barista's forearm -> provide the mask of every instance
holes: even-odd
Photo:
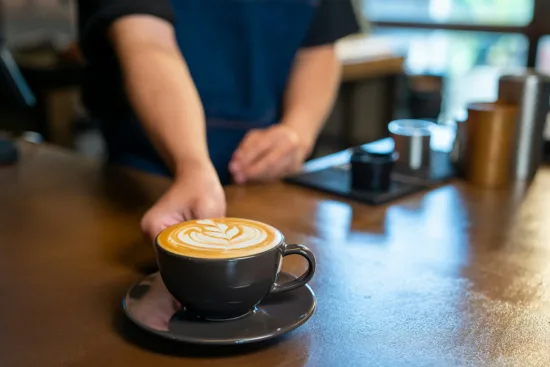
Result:
[[[340,81],[341,69],[341,64],[338,59],[333,45],[327,45],[303,49],[298,54],[290,78],[285,97],[283,123],[293,128],[299,135],[302,142],[307,148],[311,149],[331,110],[335,99]]]
[[[115,22],[110,30],[110,35],[122,67],[127,92],[132,105],[154,145],[170,167],[177,173],[187,162],[196,163],[208,162],[204,115],[200,99],[185,62],[177,46],[172,25],[165,21],[151,16],[128,16]]]

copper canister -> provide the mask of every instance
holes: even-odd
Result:
[[[494,103],[473,103],[468,106],[468,119],[466,123],[465,176],[466,180],[476,185],[488,188],[500,188],[508,186],[513,180],[513,166],[515,147],[515,138],[519,108],[516,104]]]

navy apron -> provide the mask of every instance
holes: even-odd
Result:
[[[210,157],[223,184],[230,182],[228,167],[231,156],[249,129],[268,127],[281,119],[281,107],[284,93],[295,55],[307,35],[318,1],[312,0],[172,0],[176,18],[175,27],[178,44],[187,63],[205,109],[208,145]],[[109,133],[105,134],[111,150],[111,159],[153,173],[168,175],[168,171],[150,144],[135,118],[125,128],[126,146],[119,141],[109,143]]]

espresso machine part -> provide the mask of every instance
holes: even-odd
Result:
[[[512,174],[516,180],[532,180],[542,160],[544,140],[544,131],[550,106],[550,76],[544,75],[532,70],[528,70],[517,74],[504,75],[499,80],[499,102],[506,103],[513,103],[519,105],[519,114],[517,124],[517,132],[515,140],[515,147],[516,151],[513,163]]]

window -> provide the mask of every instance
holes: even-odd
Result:
[[[406,56],[406,70],[409,75],[435,75],[443,77],[443,87],[442,118],[463,118],[466,111],[466,106],[469,102],[477,100],[495,100],[497,96],[498,79],[503,72],[519,67],[534,66],[537,59],[539,69],[550,73],[550,35],[540,40],[543,35],[550,34],[550,22],[546,21],[550,13],[550,0],[363,0],[362,9],[365,16],[372,25],[372,34],[385,36],[399,53]]]
[[[507,70],[526,66],[528,46],[528,41],[525,36],[518,34],[504,34],[484,32],[392,28],[375,29],[374,33],[387,38],[398,52],[406,56],[405,70],[410,75],[430,75],[445,76],[445,81],[443,85],[443,114],[450,118],[457,117],[462,118],[465,113],[465,106],[470,102],[478,100],[495,100],[497,96],[497,81],[502,70]]]
[[[534,0],[364,0],[364,13],[371,21],[385,21],[431,23],[451,23],[497,25],[508,25],[523,26],[529,24],[533,18]]]
[[[406,65],[407,72],[413,74],[460,75],[477,66],[488,66],[502,68],[512,68],[526,65],[528,42],[527,38],[520,34],[443,30],[410,29],[404,28],[378,28],[372,32],[377,35],[384,36],[400,54],[407,56]]]

